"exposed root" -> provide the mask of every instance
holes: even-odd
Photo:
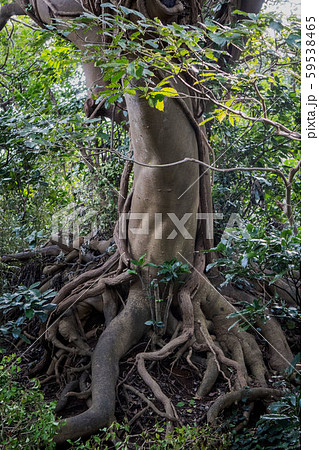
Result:
[[[57,361],[60,357],[60,356],[64,354],[64,351],[61,349],[59,349],[53,357],[48,369],[46,373],[48,376],[52,375],[55,371],[55,366]]]
[[[206,298],[202,299],[201,308],[206,318],[211,320],[214,326],[214,330],[217,340],[220,344],[224,352],[229,352],[234,360],[242,367],[243,374],[246,370],[246,364],[250,372],[256,381],[262,385],[266,385],[265,377],[266,373],[266,369],[261,351],[252,335],[239,329],[237,325],[234,326],[234,319],[228,319],[227,316],[236,310],[234,306],[227,301],[209,282],[205,283]],[[245,373],[245,378],[248,376]]]
[[[196,282],[194,285],[194,278],[191,277],[188,282],[181,289],[179,293],[179,303],[181,308],[183,319],[183,326],[182,333],[177,337],[173,339],[161,349],[157,351],[146,353],[141,353],[136,356],[138,371],[143,380],[150,388],[153,392],[155,396],[164,406],[166,414],[173,417],[178,417],[170,400],[163,392],[159,385],[150,375],[146,369],[145,364],[145,360],[158,361],[168,357],[178,346],[182,345],[190,339],[192,338],[194,331],[194,318],[193,307],[191,297],[191,292],[196,288]]]
[[[54,299],[53,303],[58,304],[62,302],[74,289],[88,281],[95,279],[105,273],[109,272],[115,264],[117,264],[119,260],[119,254],[120,253],[116,252],[103,264],[99,267],[92,270],[86,272],[81,275],[65,285],[59,292],[57,296]]]
[[[139,281],[130,286],[134,276],[127,272],[128,254],[125,241],[120,249],[124,251],[124,257],[120,260],[118,252],[99,267],[89,270],[71,281],[61,290],[55,300],[57,307],[52,315],[46,331],[46,338],[56,349],[42,385],[54,379],[61,387],[63,380],[67,382],[57,406],[57,413],[65,408],[70,397],[86,401],[88,409],[77,416],[66,419],[66,424],[62,425],[56,438],[57,444],[81,436],[85,437],[112,423],[114,419],[117,380],[119,372],[119,361],[127,351],[137,344],[148,328],[144,325],[151,313],[149,299]],[[124,392],[129,391],[146,403],[146,407],[137,412],[130,422],[135,423],[149,407],[159,416],[168,421],[168,431],[172,431],[173,424],[179,422],[179,417],[170,397],[150,372],[154,363],[165,359],[176,353],[172,366],[183,356],[191,369],[201,381],[196,393],[196,398],[202,398],[210,394],[220,373],[227,381],[230,392],[220,397],[208,411],[208,421],[213,424],[220,413],[231,404],[245,398],[252,403],[258,398],[277,398],[282,394],[275,390],[266,388],[266,369],[261,352],[253,335],[242,331],[227,316],[235,310],[228,300],[215,290],[205,277],[198,275],[204,271],[205,262],[203,254],[198,253],[194,263],[195,269],[178,291],[170,285],[165,303],[154,304],[152,313],[157,320],[163,320],[165,326],[156,333],[156,340],[152,339],[153,350],[139,353],[126,379],[136,367],[143,380],[164,407],[163,412],[139,390],[122,381]],[[279,324],[272,319],[258,325],[262,334],[269,343],[270,364],[273,369],[281,370],[291,361],[292,355]],[[104,325],[93,328],[90,321],[94,311],[104,315]],[[196,366],[196,351],[206,352],[205,371],[202,375],[202,363]],[[103,331],[92,354],[92,341],[104,326]],[[128,194],[121,210],[129,210],[130,200]],[[260,384],[262,388],[247,388],[251,383]],[[162,298],[159,291],[154,293],[155,298]],[[202,249],[200,239],[196,249]],[[71,367],[74,362],[83,366]],[[239,426],[246,426],[247,418]],[[129,288],[128,299],[124,294]],[[151,361],[150,365],[146,367],[146,361]],[[79,380],[72,379],[80,374]],[[88,371],[92,369],[91,379]],[[128,189],[124,184],[123,191]]]
[[[87,389],[89,390],[79,392],[75,392],[71,391],[66,394],[66,397],[74,397],[80,399],[88,399],[91,395],[91,389]]]
[[[146,367],[146,361],[159,361],[167,358],[179,347],[175,361],[188,351],[186,359],[191,368],[201,375],[200,371],[191,360],[193,350],[208,351],[206,370],[196,394],[198,398],[208,395],[216,382],[219,373],[223,374],[227,381],[231,392],[218,399],[210,409],[208,415],[209,422],[213,423],[220,412],[233,403],[246,397],[252,402],[258,398],[278,398],[281,394],[276,390],[265,388],[242,388],[250,383],[247,367],[257,383],[264,384],[266,371],[261,353],[253,336],[246,332],[242,332],[235,326],[228,330],[234,322],[226,317],[235,309],[207,281],[201,282],[195,270],[178,292],[178,304],[182,318],[182,330],[178,331],[178,321],[174,319],[174,326],[167,326],[168,330],[174,330],[171,339],[165,342],[165,336],[158,335],[157,344],[161,348],[150,352],[144,351],[136,356],[138,372],[157,400],[163,404],[165,411],[160,411],[145,395],[126,383],[123,388],[132,392],[143,400],[148,405],[133,417],[133,423],[149,408],[168,421],[169,432],[173,423],[179,421],[178,415],[170,399]],[[67,419],[66,425],[62,426],[56,439],[58,443],[79,437],[79,433],[84,437],[97,431],[102,427],[110,425],[114,419],[115,401],[115,391],[118,375],[120,358],[141,338],[145,331],[144,323],[150,316],[149,301],[139,284],[135,283],[130,289],[129,296],[122,311],[117,315],[118,302],[110,290],[105,290],[96,302],[99,306],[99,311],[104,312],[107,326],[100,337],[93,354],[92,363],[92,379],[91,388],[83,384],[78,393],[70,389],[64,394],[64,398],[73,397],[88,400],[89,408],[82,414]],[[93,303],[87,299],[82,303],[78,301],[75,305],[78,317],[72,314],[66,316],[65,321],[70,324],[70,316],[75,324],[83,321]],[[118,281],[126,278],[125,272],[100,277],[98,283],[114,279]],[[76,294],[72,293],[60,302],[62,312]],[[234,376],[230,378],[225,373],[225,366],[234,370]],[[86,366],[70,372],[83,371],[82,378],[87,377]],[[165,313],[167,324],[173,317],[170,311]],[[172,289],[170,295],[170,306],[174,304]],[[208,329],[208,325],[216,337],[215,341]],[[59,358],[65,357],[67,353],[62,353]],[[202,258],[196,263],[203,264]],[[90,292],[97,292],[91,287]],[[56,358],[55,367],[59,364]],[[58,322],[63,324],[63,318]]]
[[[103,294],[106,288],[120,285],[126,283],[130,281],[134,278],[133,275],[127,272],[123,272],[118,275],[114,276],[106,276],[101,278],[100,277],[98,281],[90,282],[89,286],[85,287],[83,293],[79,294],[80,293],[70,295],[68,298],[63,299],[54,312],[56,314],[61,313],[71,307],[75,305],[79,302],[85,300],[89,298],[98,296]]]
[[[128,425],[131,427],[145,412],[151,407],[148,405],[145,407],[135,414],[135,415],[128,423]]]
[[[198,319],[199,329],[206,343],[208,348],[216,358],[215,360],[220,372],[221,368],[219,366],[218,361],[224,364],[229,367],[233,367],[237,373],[238,382],[240,387],[247,385],[247,373],[244,365],[240,365],[237,361],[226,357],[223,352],[221,348],[216,345],[213,340],[207,329],[206,325],[204,322],[205,319],[203,314],[201,313],[202,317],[200,317],[200,312],[198,312]],[[230,385],[230,381],[228,379],[229,383]]]
[[[155,413],[161,417],[165,418],[170,421],[176,421],[179,420],[175,417],[171,415],[164,413],[157,408],[152,401],[148,399],[145,395],[130,385],[124,384],[123,387],[128,390],[129,390],[142,399]],[[138,418],[136,417],[133,419],[135,420]]]
[[[196,338],[193,336],[191,339],[186,342],[185,343],[176,353],[176,355],[173,362],[171,366],[173,368],[174,366],[178,361],[190,347],[196,342]],[[176,337],[175,335],[172,339]]]
[[[209,394],[211,391],[218,377],[219,373],[218,363],[217,363],[215,355],[211,354],[210,352],[207,356],[207,366],[201,383],[196,393],[196,397],[199,398],[203,397]]]
[[[9,262],[15,260],[23,261],[26,260],[40,256],[44,257],[51,256],[58,256],[61,251],[60,247],[56,246],[58,245],[54,245],[48,247],[40,248],[34,251],[28,251],[14,254],[10,254],[4,255],[1,257],[0,261],[5,262]]]
[[[140,375],[144,381],[150,388],[156,397],[164,406],[166,415],[172,419],[169,420],[178,420],[177,414],[170,400],[164,393],[157,382],[151,376],[146,369],[145,364],[145,358],[149,359],[156,358],[160,359],[159,352],[153,352],[149,354],[140,354],[137,356],[138,366],[137,364],[138,371]],[[163,355],[162,358],[168,355]]]
[[[49,376],[48,376],[42,379],[40,379],[42,385],[44,385],[48,383],[54,379],[56,379],[56,376],[55,375],[51,375]]]
[[[209,424],[214,425],[217,418],[220,413],[227,408],[233,404],[245,399],[246,400],[251,402],[260,399],[267,399],[271,400],[280,398],[284,394],[276,389],[264,388],[244,388],[237,391],[230,392],[226,394],[219,397],[214,403],[209,410],[207,414],[207,419]]]
[[[271,318],[264,323],[261,321],[257,322],[258,326],[261,330],[262,335],[268,343],[269,354],[269,363],[272,369],[280,371],[286,369],[293,359],[293,355],[290,349],[285,336],[278,322],[273,318]]]
[[[235,427],[236,434],[237,433],[238,433],[248,424],[249,420],[249,419],[254,408],[255,404],[254,402],[251,402],[248,407],[249,408],[244,411],[243,412],[244,420]]]
[[[68,376],[71,376],[69,375],[85,371],[91,368],[91,362],[89,362],[89,363],[83,366],[79,367],[73,367],[68,369],[67,372]]]
[[[193,351],[191,347],[190,346],[188,353],[186,357],[186,360],[191,368],[196,371],[199,375],[201,378],[201,373],[200,371],[197,367],[191,360],[192,353]]]
[[[129,296],[125,307],[118,316],[116,316],[100,337],[92,357],[92,405],[88,410],[81,414],[67,419],[66,424],[61,426],[59,433],[55,439],[57,443],[61,443],[69,439],[76,439],[81,433],[81,436],[86,436],[98,431],[102,427],[108,426],[114,421],[115,399],[115,388],[118,376],[119,368],[119,360],[130,348],[138,342],[144,333],[146,328],[144,324],[149,317],[149,307],[148,302],[140,287],[135,285],[131,287]]]
[[[73,316],[63,317],[60,321],[56,321],[46,332],[46,339],[49,341],[57,348],[67,352],[77,354],[90,356],[90,350],[88,345],[83,342],[78,332],[73,321]],[[58,330],[62,336],[70,342],[74,343],[76,345],[74,347],[68,346],[63,344],[57,337]]]
[[[56,406],[55,411],[57,413],[61,412],[65,407],[67,404],[68,400],[68,396],[67,394],[77,387],[79,383],[78,380],[74,380],[66,384],[60,395],[60,397],[58,401]]]
[[[58,294],[56,308],[46,331],[46,337],[56,349],[44,383],[53,379],[61,385],[63,380],[67,382],[57,406],[57,413],[65,408],[70,397],[86,401],[88,410],[74,417],[67,418],[65,424],[61,426],[55,442],[60,443],[81,436],[85,437],[114,422],[117,380],[119,372],[119,362],[125,353],[138,343],[147,329],[145,322],[151,318],[150,301],[139,281],[129,286],[133,277],[126,270],[117,253],[101,266],[85,273],[68,283],[73,287],[65,289],[63,295]],[[162,411],[139,390],[122,381],[124,392],[129,391],[146,403],[146,407],[135,413],[130,423],[136,422],[147,409],[151,408],[155,414],[168,421],[168,432],[180,420],[170,397],[151,372],[153,363],[166,359],[175,353],[172,366],[183,356],[200,381],[196,394],[197,399],[210,395],[220,373],[227,381],[230,392],[220,397],[208,411],[208,422],[213,424],[220,413],[230,405],[243,399],[253,402],[259,398],[277,398],[282,394],[275,390],[266,388],[266,369],[261,352],[253,335],[242,331],[227,316],[234,311],[233,305],[212,287],[206,278],[198,275],[203,272],[205,262],[202,254],[195,259],[195,269],[178,291],[170,287],[165,303],[156,305],[160,310],[153,309],[154,317],[165,320],[165,327],[156,334],[157,339],[153,341],[153,351],[144,351],[138,354],[129,374],[136,369],[146,384],[164,407]],[[266,324],[259,324],[262,333],[269,342],[271,367],[277,369],[285,367],[292,356],[279,324],[270,319]],[[91,354],[92,339],[97,337],[97,328],[92,327],[90,320],[93,310],[104,316],[104,329],[97,342],[95,349]],[[206,352],[205,371],[202,375],[202,363],[195,366],[197,351]],[[284,352],[283,363],[273,357]],[[262,388],[248,388],[251,383],[260,384]],[[161,298],[161,292],[154,292],[155,298]],[[92,372],[90,381],[88,371],[91,367]],[[81,367],[70,367],[76,362]],[[151,365],[146,367],[146,361],[151,361]],[[94,277],[88,278],[87,273],[91,273]],[[123,293],[129,291],[128,299]],[[247,419],[239,426],[245,426]],[[72,379],[80,374],[80,379]],[[119,287],[125,285],[125,290]]]
[[[59,371],[59,367],[61,363],[67,356],[65,353],[62,353],[55,363],[54,368],[55,375],[56,379],[56,381],[61,387],[62,383]]]

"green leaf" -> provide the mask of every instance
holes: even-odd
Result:
[[[280,32],[283,28],[283,27],[282,23],[278,21],[273,20],[269,23],[269,27],[276,31]]]
[[[210,269],[217,266],[218,264],[216,261],[212,263],[211,263],[206,266],[206,272],[209,272]]]
[[[14,328],[12,331],[12,335],[15,339],[19,338],[21,334],[21,330],[18,328]]]
[[[43,293],[42,296],[45,299],[54,298],[57,294],[57,292],[52,289],[50,290],[49,290]]]
[[[47,321],[48,317],[48,316],[45,312],[39,311],[35,311],[35,315],[40,318],[40,319],[43,323]]]
[[[241,259],[241,266],[244,268],[246,268],[248,264],[249,259],[248,259],[247,255],[243,255],[243,257]]]
[[[288,270],[285,270],[281,272],[274,277],[269,283],[269,285],[270,285],[274,284],[277,280],[281,279],[283,276],[287,271]]]
[[[50,303],[48,304],[43,305],[43,310],[48,311],[54,311],[52,310],[56,309],[57,305],[55,304]]]
[[[136,91],[135,89],[127,88],[126,87],[125,91],[127,94],[132,95],[136,95]]]
[[[159,101],[157,100],[155,104],[155,108],[159,110],[160,111],[164,111],[164,101]]]
[[[161,94],[167,97],[174,97],[178,96],[178,94],[177,90],[171,87],[164,87],[158,92]]]
[[[228,119],[231,125],[234,126],[235,124],[235,120],[233,115],[228,115]]]
[[[238,324],[240,323],[240,320],[238,320],[232,324],[228,329],[228,331],[229,331]],[[230,317],[230,316],[231,315],[227,316]]]
[[[29,309],[25,310],[25,317],[28,319],[30,319],[34,317],[35,311],[32,309]]]
[[[221,122],[227,117],[227,112],[222,110],[222,112],[221,110],[218,114],[218,121]]]
[[[290,419],[290,416],[281,414],[265,414],[267,415],[263,415],[262,418],[264,420],[285,420]]]

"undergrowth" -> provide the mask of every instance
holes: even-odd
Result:
[[[131,449],[164,450],[173,450],[188,449],[192,450],[221,449],[247,450],[260,449],[300,449],[300,393],[298,389],[288,392],[284,397],[268,406],[267,411],[254,423],[240,431],[236,431],[237,422],[240,418],[237,409],[230,414],[221,427],[213,428],[207,425],[186,425],[174,428],[173,434],[167,435],[164,427],[158,423],[138,434],[127,424],[113,423],[111,427],[102,429],[99,433],[87,440],[79,439],[75,441],[68,441],[71,450],[98,449],[106,449],[127,450]],[[59,425],[54,412],[56,403],[45,401],[38,380],[29,380],[22,375],[20,367],[21,359],[13,355],[3,357],[0,366],[0,417],[2,425],[0,432],[0,448],[11,450],[23,449],[28,450],[49,449],[55,449],[54,436]]]

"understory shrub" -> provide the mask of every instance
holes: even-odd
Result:
[[[20,373],[20,368],[21,358],[17,358],[15,354],[3,357],[0,364],[0,417],[1,421],[0,436],[0,448],[8,450],[15,450],[19,449],[36,450],[43,448],[47,450],[56,448],[53,438],[59,425],[55,418],[54,411],[56,403],[44,401],[44,396],[40,389],[40,383],[36,380],[24,380]]]
[[[277,402],[271,403],[268,408],[268,413],[260,417],[254,429],[247,430],[241,434],[234,434],[234,441],[231,448],[234,450],[257,450],[288,449],[297,449],[301,448],[300,441],[301,436],[300,425],[300,393],[296,392],[289,392]]]

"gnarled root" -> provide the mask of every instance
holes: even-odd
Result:
[[[203,397],[209,394],[211,391],[218,377],[219,373],[219,369],[218,364],[216,360],[216,356],[211,353],[210,352],[207,356],[207,366],[201,383],[196,393],[196,397],[199,398]]]
[[[226,318],[235,308],[203,276],[199,277],[195,270],[179,290],[174,306],[179,308],[183,327],[177,326],[182,323],[170,318],[170,339],[165,341],[165,335],[161,340],[161,349],[140,353],[136,356],[138,373],[164,407],[164,412],[160,411],[152,402],[136,390],[135,394],[148,404],[145,410],[150,407],[168,420],[169,427],[179,419],[172,401],[146,367],[146,361],[159,361],[167,358],[175,352],[180,356],[188,351],[188,363],[192,366],[190,358],[191,353],[197,350],[207,352],[207,363],[206,370],[196,394],[198,398],[209,394],[220,373],[225,377],[231,392],[220,397],[209,410],[208,421],[212,424],[220,412],[231,404],[245,398],[252,402],[258,398],[278,398],[281,394],[276,390],[266,388],[266,378],[267,372],[261,351],[253,335],[238,328],[232,319]],[[88,314],[86,308],[97,302],[99,311],[105,313],[106,327],[99,339],[92,357],[92,379],[91,388],[81,389],[80,393],[65,393],[65,397],[74,396],[85,398],[92,394],[88,410],[77,416],[66,419],[66,424],[62,425],[55,440],[59,443],[81,436],[85,437],[96,432],[101,428],[110,425],[114,419],[116,392],[116,385],[119,373],[119,362],[123,355],[141,339],[146,330],[145,323],[150,317],[151,312],[148,298],[139,282],[135,282],[130,289],[128,298],[122,311],[116,316],[118,305],[114,296],[116,291],[107,290],[93,301],[88,300],[83,304],[79,303],[74,307],[80,316]],[[271,347],[272,343],[271,329],[277,330],[276,337],[281,336],[278,330],[279,325],[273,322],[265,328],[266,337]],[[285,364],[289,364],[290,352],[284,340],[280,348],[286,350],[283,360]],[[252,382],[260,386],[252,388],[248,387]],[[121,279],[118,273],[114,278]],[[60,305],[64,310],[63,300]],[[67,304],[70,297],[66,297]],[[135,418],[142,414],[138,413]]]
[[[181,335],[175,338],[158,351],[146,353],[141,353],[137,355],[138,369],[140,375],[146,383],[152,390],[157,399],[163,403],[166,413],[170,418],[170,420],[176,420],[177,416],[176,412],[168,397],[163,392],[159,385],[150,375],[147,371],[145,365],[145,360],[157,361],[165,358],[173,352],[175,348],[183,344],[187,341],[192,338],[194,327],[193,310],[190,293],[190,287],[187,285],[181,289],[179,294],[181,307],[183,315],[183,329]]]
[[[265,385],[265,381],[266,369],[263,360],[262,354],[254,337],[250,333],[240,330],[237,325],[233,326],[234,321],[226,317],[237,309],[229,302],[207,281],[204,288],[206,292],[202,300],[201,306],[206,318],[213,322],[214,332],[218,341],[225,352],[229,352],[234,360],[250,369],[251,374],[260,384]],[[276,368],[282,370],[290,365],[292,358],[292,354],[288,345],[285,337],[278,323],[271,318],[264,324],[260,323],[261,333],[252,324],[252,329],[262,338],[268,343],[272,356],[276,355]]]
[[[97,431],[102,427],[110,425],[114,419],[115,401],[115,388],[118,376],[119,368],[119,360],[130,348],[138,342],[144,333],[145,329],[144,323],[149,319],[149,306],[147,298],[139,286],[136,284],[131,287],[128,299],[125,307],[118,316],[116,316],[100,337],[92,357],[92,405],[88,410],[81,414],[67,419],[65,425],[62,425],[55,439],[56,443],[62,443],[69,439],[74,439],[83,436],[87,436]]]
[[[261,330],[262,335],[268,343],[269,355],[269,363],[272,369],[279,371],[286,369],[293,359],[293,355],[290,349],[284,334],[279,323],[273,317],[264,323],[261,320],[257,322],[257,324]]]
[[[214,424],[218,416],[223,410],[227,408],[233,404],[245,399],[250,402],[259,399],[276,399],[280,398],[284,394],[279,391],[275,389],[265,388],[244,388],[237,391],[230,392],[222,396],[217,399],[209,410],[207,416],[208,422],[212,425]]]

